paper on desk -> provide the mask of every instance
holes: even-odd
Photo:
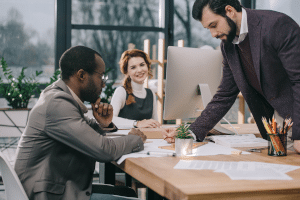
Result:
[[[267,147],[268,145],[268,141],[264,139],[260,138],[255,138],[257,137],[253,134],[243,134],[239,135],[223,135],[211,136],[207,137],[210,138],[212,140],[217,144],[229,147]]]
[[[252,170],[233,170],[227,169],[229,170],[225,170],[222,172],[229,176],[232,180],[293,180],[292,178],[284,173],[278,171],[272,168],[256,168]]]
[[[233,148],[223,146],[210,142],[208,144],[204,145],[192,150],[192,154],[187,156],[200,156],[217,155],[231,155],[232,150],[233,151],[234,151],[238,150]],[[242,151],[242,154],[251,154],[251,153],[244,151]]]
[[[300,166],[289,165],[279,164],[266,163],[260,162],[251,162],[254,163],[256,168],[271,168],[284,173],[288,173],[289,172],[300,168]]]
[[[293,179],[284,173],[300,168],[299,166],[286,165],[278,164],[274,164],[259,162],[247,162],[243,161],[239,162],[217,161],[190,160],[181,160],[175,165],[174,169],[184,169],[205,170],[203,169],[210,170],[215,170],[215,172],[222,172],[229,176],[233,180],[291,180]]]
[[[194,160],[181,160],[175,165],[174,169],[185,169],[204,170],[214,170],[219,171],[229,169],[237,169],[238,162],[234,162],[216,161],[212,161]]]
[[[115,132],[112,132],[106,133],[106,136],[123,136],[128,135],[128,134],[130,130],[119,130]]]
[[[112,120],[112,121],[118,128],[119,129],[129,129],[133,128],[133,121],[135,120],[130,120],[123,118],[115,116],[114,116]]]
[[[174,153],[175,151],[164,149],[158,148],[159,146],[163,146],[170,145],[165,140],[161,139],[148,139],[146,140],[151,142],[149,143],[145,143],[144,146],[144,150],[136,153],[132,153],[124,155],[117,161],[117,165],[123,162],[126,158],[135,157],[133,158],[142,157],[161,157],[165,155],[158,156],[160,155],[146,155],[146,153],[150,151],[153,152],[159,152]],[[192,154],[187,156],[198,156],[217,155],[231,155],[231,151],[236,151],[236,149],[231,148],[218,145],[208,142],[210,143],[206,144],[194,149]],[[242,154],[250,154],[252,153],[242,151]]]
[[[159,152],[174,153],[174,151],[165,149],[157,148],[160,146],[164,146],[169,145],[165,140],[161,139],[148,139],[146,140],[150,143],[145,143],[144,146],[144,150],[139,152],[127,154],[122,156],[117,162],[117,164],[121,164],[126,158],[130,158],[147,157],[162,157],[165,155],[147,155],[147,152]]]

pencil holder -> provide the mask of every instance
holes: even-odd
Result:
[[[268,155],[273,156],[286,156],[287,154],[287,134],[281,134],[277,133],[273,134],[268,133]]]

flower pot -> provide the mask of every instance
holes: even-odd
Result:
[[[184,156],[190,154],[192,154],[193,140],[193,138],[187,139],[185,139],[175,138],[175,152],[177,156]]]

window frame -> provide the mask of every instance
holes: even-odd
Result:
[[[163,15],[162,23],[164,23],[164,27],[157,27],[135,26],[126,26],[104,25],[75,24],[71,24],[72,12],[72,0],[67,0],[63,1],[59,0],[55,0],[55,25],[56,23],[55,32],[55,70],[59,69],[59,60],[61,56],[67,49],[71,47],[71,32],[73,29],[82,30],[98,30],[121,31],[127,31],[150,32],[157,32],[161,33],[160,37],[165,39],[166,48],[169,46],[173,46],[174,42],[174,0],[159,0],[162,5],[159,9],[165,9],[160,11]]]

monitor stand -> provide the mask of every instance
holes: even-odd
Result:
[[[212,98],[211,92],[209,88],[208,84],[199,84],[200,94],[202,98],[203,106],[205,108],[211,100]],[[223,127],[222,127],[220,122],[218,122],[215,126],[211,132],[215,133],[220,132],[222,134],[235,134],[234,132],[227,129]]]

